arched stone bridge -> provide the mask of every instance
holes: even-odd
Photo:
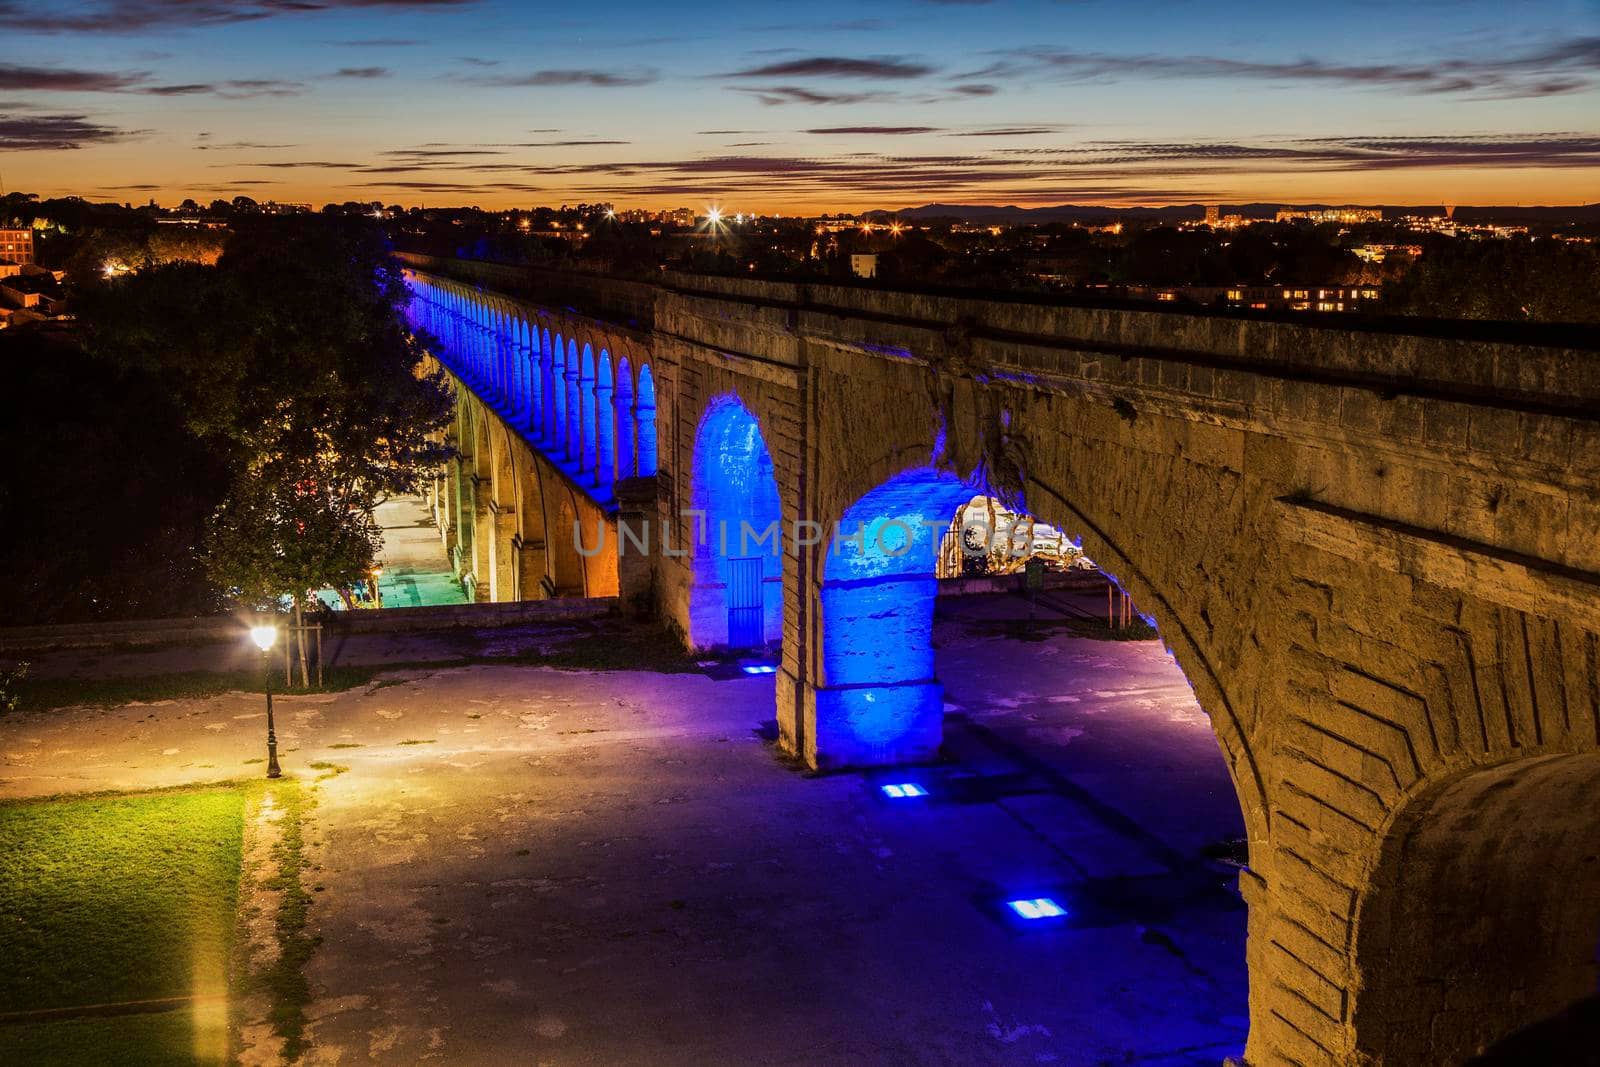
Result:
[[[1600,363],[1592,339],[1445,324],[1370,326],[1032,303],[672,275],[655,285],[409,257],[423,325],[443,341],[441,359],[471,390],[460,430],[466,468],[492,495],[476,540],[558,540],[549,510],[532,526],[500,487],[494,434],[539,453],[600,510],[615,517],[619,485],[631,508],[660,522],[768,521],[867,524],[867,548],[785,541],[780,555],[715,551],[717,537],[624,574],[696,645],[749,643],[753,633],[781,647],[775,697],[783,746],[819,767],[927,759],[939,743],[942,704],[930,634],[932,522],[976,490],[998,494],[1073,535],[1152,618],[1211,718],[1247,823],[1251,1064],[1451,1064],[1596,992],[1600,881]],[[659,471],[644,462],[644,370],[653,385]],[[627,356],[632,402],[620,398]]]

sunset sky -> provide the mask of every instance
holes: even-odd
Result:
[[[234,196],[314,203],[349,200],[504,207],[606,200],[625,208],[722,205],[729,211],[863,210],[938,202],[1004,204],[1245,202],[1564,204],[1600,201],[1600,0],[1216,3],[1169,0],[761,2],[515,4],[501,0],[133,0],[0,0],[0,173],[6,189],[134,202]]]

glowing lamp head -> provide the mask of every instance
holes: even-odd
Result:
[[[716,207],[711,207],[707,209],[707,219],[709,223],[713,225],[717,224],[721,221],[722,215],[720,208]]]
[[[268,651],[276,641],[277,631],[275,626],[268,624],[262,624],[251,627],[250,632],[251,639],[262,652]]]

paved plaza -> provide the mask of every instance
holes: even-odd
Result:
[[[1214,847],[1243,832],[1218,742],[1160,642],[1103,642],[994,621],[1025,606],[972,600],[941,604],[939,671],[947,689],[947,761],[893,774],[809,775],[780,760],[770,742],[773,680],[487,665],[393,672],[349,693],[281,699],[279,723],[286,772],[320,780],[310,826],[313,931],[323,939],[311,962],[310,1063],[725,1064],[1214,1064],[1242,1049],[1246,1028],[1243,906]],[[259,695],[235,694],[212,699],[30,714],[0,725],[0,796],[148,787],[259,773],[263,714]],[[1007,898],[1056,898],[1070,914],[1037,930],[1006,917]],[[925,786],[928,797],[889,801],[880,786],[905,781]]]

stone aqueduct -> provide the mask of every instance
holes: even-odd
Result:
[[[718,574],[705,555],[583,559],[571,548],[566,516],[636,514],[678,523],[687,509],[756,515],[771,483],[783,520],[918,519],[981,487],[1070,532],[1152,618],[1210,717],[1233,776],[1250,841],[1241,887],[1249,908],[1250,1064],[1454,1063],[1595,993],[1600,886],[1600,356],[1581,340],[1473,335],[1460,325],[1383,329],[671,275],[654,285],[406,256],[415,312],[461,387],[458,468],[439,493],[452,547],[488,597],[615,592],[650,603],[695,643],[716,643]],[[763,630],[782,644],[776,698],[782,745],[816,767],[928,758],[938,743],[941,705],[926,623],[932,600],[918,550],[888,561],[790,540],[761,580],[780,594]]]

